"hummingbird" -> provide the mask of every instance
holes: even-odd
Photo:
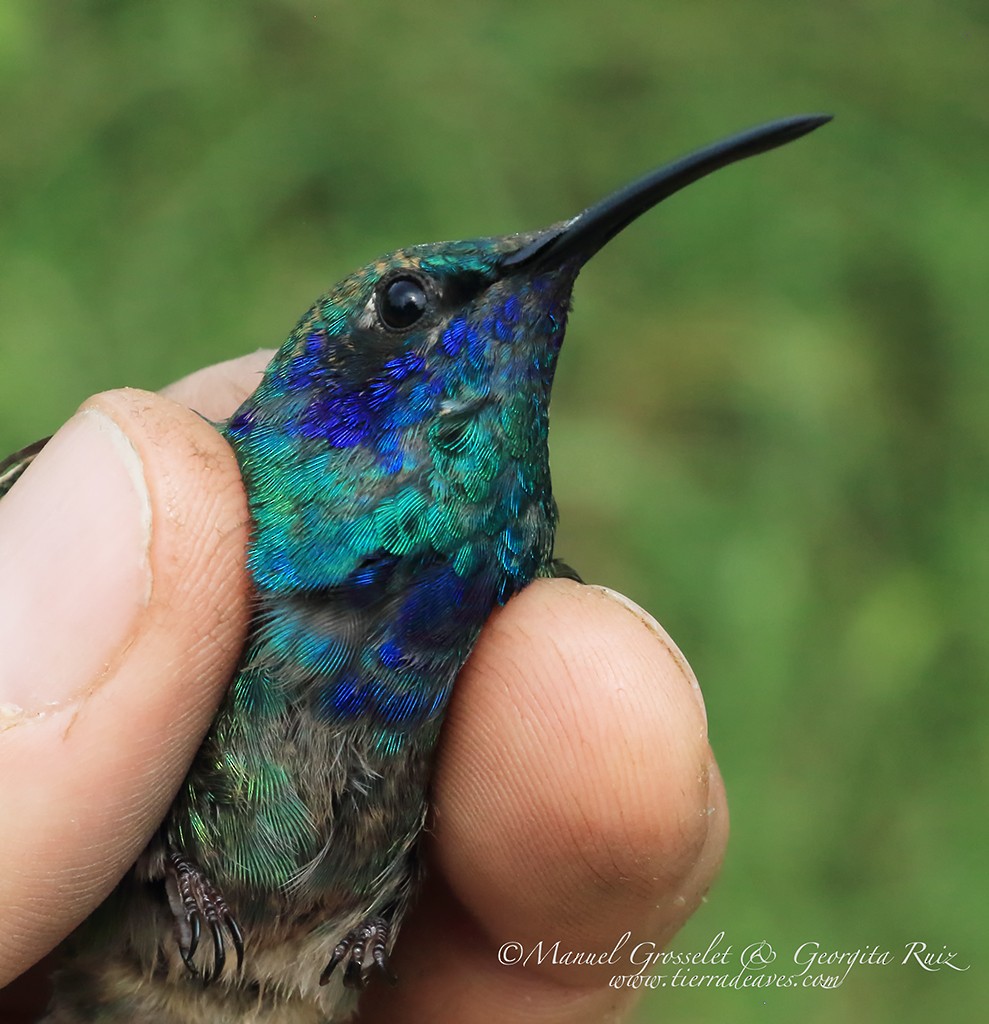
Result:
[[[117,889],[67,941],[46,1024],[241,1024],[322,1024],[349,1019],[361,989],[375,972],[390,977],[389,955],[422,873],[418,845],[427,817],[431,761],[452,687],[489,614],[537,577],[577,576],[553,554],[558,511],[552,495],[547,446],[550,395],[577,274],[588,259],[642,213],[694,181],[728,164],[795,140],[831,119],[825,114],[783,119],[742,132],[653,171],[572,217],[543,230],[397,249],[351,274],[315,301],[274,356],[256,390],[219,429],[236,453],[252,520],[247,559],[256,599],[249,636],[234,678],[163,824]],[[0,463],[0,495],[6,493],[41,448],[42,440]]]

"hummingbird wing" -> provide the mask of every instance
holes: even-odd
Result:
[[[6,457],[0,464],[0,499],[6,494],[30,465],[52,437],[49,436],[38,440]]]

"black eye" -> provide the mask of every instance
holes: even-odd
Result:
[[[425,312],[428,302],[428,297],[425,289],[419,280],[410,276],[399,276],[391,279],[379,287],[376,299],[378,315],[386,327],[395,330],[408,328],[418,321]]]

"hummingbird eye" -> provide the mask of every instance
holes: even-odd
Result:
[[[386,327],[393,330],[402,330],[411,326],[419,320],[425,312],[428,304],[428,296],[425,288],[420,280],[410,275],[404,275],[389,279],[379,286],[376,297],[376,306],[379,318]]]

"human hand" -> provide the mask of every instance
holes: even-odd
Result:
[[[0,504],[0,779],[0,907],[0,985],[15,977],[45,954],[105,897],[145,846],[174,796],[230,679],[248,627],[250,595],[244,564],[248,515],[236,461],[220,435],[196,414],[158,395],[120,390],[95,397],[54,439],[22,482]],[[609,949],[626,930],[637,940],[668,941],[695,908],[717,871],[727,833],[727,814],[695,680],[673,643],[646,614],[600,588],[539,580],[492,617],[457,684],[438,752],[426,887],[403,928],[392,962],[401,979],[396,989],[374,984],[362,1000],[362,1020],[554,1021],[599,1021],[624,1010],[632,994],[606,985],[618,967],[504,966],[497,953],[506,942],[578,950]],[[195,373],[166,391],[170,397],[215,419],[226,417],[256,384],[266,353]],[[44,985],[33,977],[0,993],[0,1020],[34,1021],[45,1002]]]

